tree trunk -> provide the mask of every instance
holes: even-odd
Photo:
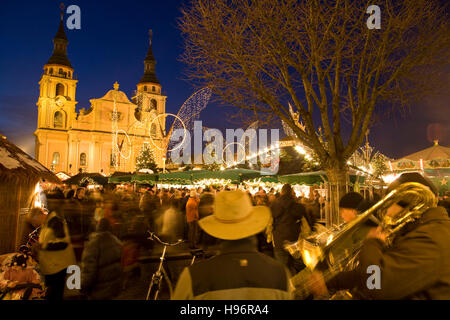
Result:
[[[329,209],[328,214],[326,218],[326,225],[328,226],[337,225],[341,224],[342,220],[339,213],[339,201],[342,196],[347,192],[347,168],[343,166],[337,166],[329,168],[325,170],[327,174],[328,180],[328,189],[330,202],[329,203]]]

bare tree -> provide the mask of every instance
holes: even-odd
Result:
[[[183,8],[179,24],[184,38],[185,51],[182,60],[188,64],[188,76],[196,83],[213,88],[213,92],[223,101],[242,109],[279,118],[291,128],[303,144],[314,151],[322,166],[327,172],[330,185],[334,188],[332,203],[337,204],[339,189],[346,184],[347,160],[361,144],[374,116],[380,111],[389,107],[404,107],[430,91],[435,85],[433,72],[449,62],[449,27],[448,20],[439,4],[431,0],[392,0],[376,1],[381,9],[381,29],[368,29],[367,22],[369,15],[366,11],[373,1],[339,0],[257,0],[194,0]],[[297,126],[287,107],[289,101],[296,109],[306,130]],[[344,138],[342,130],[344,120],[349,120],[352,128],[348,137]],[[336,211],[331,222],[336,223],[339,219]],[[321,127],[324,134],[318,135]]]

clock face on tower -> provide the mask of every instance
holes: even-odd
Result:
[[[66,98],[62,96],[58,96],[55,98],[55,102],[57,106],[62,107],[66,102]]]

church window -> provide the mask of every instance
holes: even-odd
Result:
[[[68,76],[70,79],[71,76],[71,72],[68,72]]]
[[[154,99],[152,99],[150,103],[151,103],[151,109],[153,110],[157,110],[157,101]]]
[[[53,68],[50,68],[50,69],[49,73],[52,74],[53,74]]]
[[[116,158],[114,153],[111,153],[110,158],[110,166],[115,166],[116,162]]]
[[[147,91],[147,86],[144,86],[144,91]]]
[[[152,90],[154,93],[155,90],[155,86],[152,86]]]
[[[80,156],[80,166],[86,166],[87,164],[87,160],[86,153],[81,153]]]
[[[151,137],[156,137],[156,124],[153,123],[151,127],[151,132],[150,130]]]
[[[60,156],[59,152],[54,152],[53,155],[52,160],[52,164],[55,165],[59,165],[60,163]]]
[[[59,70],[59,74],[63,74],[63,69],[61,67]]]
[[[54,127],[57,128],[62,128],[63,126],[63,122],[64,118],[62,112],[58,111],[54,113]]]
[[[56,86],[56,89],[55,96],[61,95],[62,97],[64,94],[64,85],[60,83],[59,82]]]

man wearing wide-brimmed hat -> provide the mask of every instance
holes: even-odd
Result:
[[[222,240],[220,252],[217,256],[207,260],[199,262],[183,270],[176,287],[173,298],[174,300],[195,299],[220,300],[250,300],[291,299],[293,289],[289,281],[289,273],[283,265],[270,257],[257,251],[257,243],[255,235],[264,230],[268,224],[271,216],[270,209],[264,206],[252,206],[250,198],[245,192],[239,190],[235,191],[224,191],[217,194],[214,203],[214,213],[200,220],[199,225],[205,232],[214,237]]]

